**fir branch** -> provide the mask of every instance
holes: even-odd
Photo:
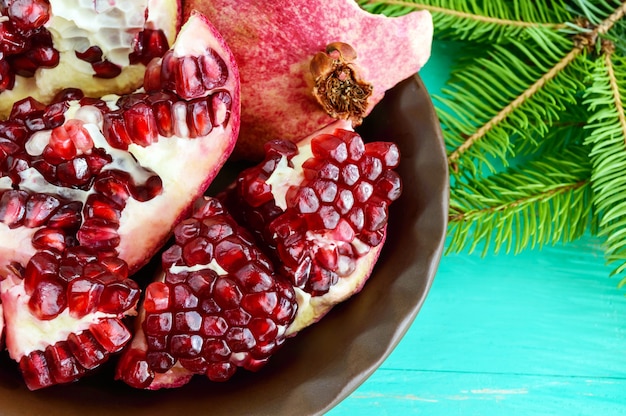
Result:
[[[608,42],[604,42],[604,55],[595,60],[593,71],[590,76],[593,81],[585,96],[585,102],[593,116],[589,119],[587,144],[591,147],[590,155],[593,166],[592,178],[594,194],[594,203],[599,213],[599,233],[607,238],[605,247],[607,262],[618,264],[612,274],[619,274],[626,270],[626,174],[626,118],[623,105],[626,91],[624,83],[626,76],[626,57],[615,55],[612,45]],[[626,284],[626,278],[620,284]]]
[[[570,151],[560,157],[550,157],[528,162],[521,167],[509,169],[478,181],[468,178],[456,181],[453,191],[456,198],[451,202],[449,221],[450,226],[448,252],[467,250],[471,252],[482,244],[484,252],[491,249],[496,252],[505,247],[507,252],[513,250],[519,252],[525,248],[563,241],[571,241],[581,236],[589,226],[591,219],[591,205],[590,166],[584,149],[580,148],[576,151]]]
[[[414,10],[428,10],[432,13],[436,32],[440,38],[446,38],[487,42],[500,42],[515,38],[520,39],[526,37],[525,30],[529,28],[542,28],[553,31],[568,28],[567,23],[572,17],[565,1],[554,0],[548,7],[540,2],[529,2],[525,0],[493,0],[481,2],[470,2],[463,0],[359,0],[360,5],[367,10],[393,16],[401,15]]]
[[[529,45],[515,41],[506,47],[496,45],[487,58],[479,58],[456,73],[449,83],[450,87],[442,89],[443,96],[436,98],[441,104],[437,110],[443,125],[449,154],[449,163],[453,172],[459,172],[459,164],[468,169],[478,172],[478,165],[486,165],[491,171],[495,170],[490,160],[496,158],[505,163],[514,152],[510,139],[518,134],[533,141],[545,135],[552,124],[558,120],[560,111],[576,100],[576,95],[583,87],[577,72],[568,69],[579,55],[583,49],[576,48],[571,40],[556,34],[537,30],[532,33],[533,44]]]

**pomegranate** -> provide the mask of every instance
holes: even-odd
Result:
[[[179,224],[174,231],[175,243],[162,254],[163,273],[146,288],[140,324],[130,348],[124,352],[117,369],[117,377],[134,387],[155,389],[163,387],[176,387],[186,383],[193,374],[205,375],[212,381],[224,381],[229,379],[239,366],[253,371],[260,368],[284,342],[286,330],[294,318],[297,306],[294,290],[287,280],[275,274],[271,262],[255,245],[251,235],[231,218],[216,199],[207,198],[200,201],[193,215]]]
[[[399,164],[399,151],[393,143],[383,142],[364,143],[358,134],[351,130],[348,121],[339,121],[294,144],[283,139],[266,143],[266,157],[263,162],[242,172],[234,184],[216,199],[208,197],[199,201],[194,214],[177,225],[174,232],[176,242],[162,254],[162,271],[146,290],[135,336],[129,348],[123,351],[115,376],[136,388],[154,389],[178,387],[185,384],[196,374],[206,375],[212,381],[227,381],[239,367],[254,371],[259,370],[286,339],[319,319],[334,306],[360,290],[370,274],[384,243],[389,204],[400,196],[401,180],[393,169]],[[225,211],[224,204],[229,205],[232,216]]]
[[[318,131],[295,144],[285,140],[276,140],[265,143],[266,157],[260,164],[244,171],[239,175],[234,185],[221,196],[239,221],[250,229],[261,244],[266,247],[279,272],[288,278],[296,291],[299,306],[296,319],[287,332],[293,334],[318,320],[334,306],[360,290],[369,276],[385,241],[389,205],[399,197],[402,189],[401,179],[394,169],[399,164],[400,156],[397,146],[390,142],[373,142],[365,144],[359,135],[350,128],[349,122],[340,120]]]
[[[69,87],[80,88],[86,96],[98,97],[108,93],[129,93],[141,86],[145,66],[154,57],[161,56],[173,41],[180,24],[181,4],[176,0],[91,1],[49,0],[9,0],[0,3],[0,119],[8,116],[13,103],[29,96],[47,105],[60,90]]]
[[[194,9],[204,12],[227,41],[239,63],[242,76],[242,109],[241,132],[235,152],[239,157],[260,160],[263,156],[263,143],[276,138],[282,138],[297,141],[304,132],[312,132],[334,121],[319,104],[313,94],[314,77],[309,68],[313,57],[335,41],[350,45],[356,53],[356,60],[351,64],[357,64],[360,70],[360,78],[366,80],[373,88],[372,94],[367,101],[363,113],[367,114],[391,87],[416,73],[426,62],[430,55],[433,31],[432,19],[428,11],[420,11],[393,18],[371,14],[361,9],[354,0],[333,0],[313,2],[306,0],[288,0],[279,2],[248,0],[187,0],[183,6],[183,15]]]
[[[147,65],[143,90],[122,96],[109,95],[100,99],[84,97],[79,90],[65,90],[47,106],[29,97],[15,104],[8,120],[0,123],[0,292],[6,324],[6,345],[10,356],[19,362],[28,386],[33,389],[74,380],[105,361],[110,354],[119,351],[130,339],[131,335],[122,318],[134,314],[140,289],[129,276],[148,261],[167,239],[174,224],[191,210],[194,202],[206,189],[234,148],[239,126],[239,76],[235,60],[222,39],[202,14],[191,14],[170,50]],[[213,68],[212,73],[198,68]]]

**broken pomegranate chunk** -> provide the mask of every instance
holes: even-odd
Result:
[[[249,228],[262,245],[268,247],[270,255],[280,273],[288,278],[298,294],[299,311],[295,321],[287,331],[292,334],[316,321],[334,305],[358,291],[369,276],[385,239],[389,205],[400,196],[402,185],[399,175],[394,171],[401,159],[397,146],[391,142],[378,142],[364,143],[360,136],[352,130],[347,121],[338,121],[294,144],[285,140],[276,140],[265,143],[266,157],[262,162],[241,172],[232,187],[219,196],[239,222]]]
[[[9,355],[18,362],[27,386],[33,390],[53,385],[74,381],[109,358],[110,354],[117,352],[130,340],[131,334],[121,320],[124,316],[134,313],[139,297],[139,286],[127,276],[127,268],[107,268],[107,254],[76,245],[61,252],[50,250],[37,252],[30,260],[22,273],[6,277],[0,284],[0,291],[4,313],[7,318],[6,339]],[[117,259],[111,264],[120,264]]]
[[[294,319],[297,307],[294,290],[285,278],[275,274],[269,260],[254,244],[247,231],[235,223],[217,200],[208,198],[200,201],[192,217],[183,221],[174,229],[175,243],[165,251],[162,257],[163,274],[146,288],[140,325],[130,348],[124,352],[117,369],[116,377],[134,387],[152,389],[182,385],[194,374],[204,375],[214,381],[224,381],[230,378],[239,366],[254,371],[259,369],[284,342],[286,329]]]

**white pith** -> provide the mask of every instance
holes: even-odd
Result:
[[[77,51],[82,52],[91,46],[98,46],[102,49],[104,58],[115,64],[123,67],[129,65],[129,55],[133,50],[133,39],[146,25],[145,12],[148,5],[148,0],[119,1],[64,0],[50,0],[51,16],[45,26],[52,34],[55,47],[59,52]]]
[[[210,263],[206,264],[199,264],[192,266],[181,266],[173,265],[167,270],[172,274],[178,274],[182,272],[194,272],[204,270],[211,270],[215,272],[220,276],[224,276],[228,275],[228,272],[220,266],[216,259],[212,259]]]
[[[55,318],[50,320],[41,320],[33,319],[28,304],[29,297],[26,293],[20,279],[13,275],[0,282],[0,292],[5,315],[10,316],[10,324],[6,329],[6,339],[7,349],[11,358],[18,361],[24,356],[38,350],[43,351],[48,346],[67,339],[71,333],[79,333],[88,329],[94,324],[107,317],[113,317],[117,315],[98,312],[90,313],[81,318],[72,317],[67,308]]]

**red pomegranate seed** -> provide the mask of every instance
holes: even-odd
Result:
[[[213,50],[209,50],[207,53],[199,57],[198,62],[202,79],[203,86],[208,90],[218,88],[223,86],[227,80],[228,74],[227,66],[221,57]]]
[[[26,384],[30,390],[35,390],[50,386],[55,384],[49,369],[49,364],[45,356],[44,351],[36,350],[26,356],[24,356],[20,359],[19,366]]]
[[[114,277],[115,280],[105,285],[103,291],[100,296],[100,301],[98,305],[98,310],[105,313],[120,314],[129,309],[138,302],[140,290],[137,284],[132,279],[118,280],[120,278]]]
[[[69,230],[73,230],[77,229],[82,221],[82,217],[80,212],[82,208],[82,203],[79,201],[73,201],[59,207],[49,219],[47,223],[48,227],[53,228]]]
[[[374,156],[380,158],[386,168],[390,169],[394,168],[398,166],[400,160],[400,156],[399,151],[397,147],[394,143],[386,142],[374,142],[366,144],[366,154]]]
[[[47,0],[12,0],[8,6],[8,15],[13,24],[19,29],[23,31],[28,31],[42,26],[49,18],[50,6]]]
[[[55,276],[53,277],[39,278],[37,284],[31,294],[28,303],[30,309],[40,320],[49,320],[54,318],[66,308],[67,300],[65,288],[61,281]]]
[[[74,356],[66,342],[60,342],[54,345],[51,345],[46,348],[45,353],[47,360],[50,365],[50,370],[52,377],[56,383],[67,383],[75,380],[85,373],[85,370]]]
[[[119,223],[121,215],[121,208],[114,202],[99,194],[91,194],[87,199],[85,206],[84,213],[86,219],[95,218],[99,218],[114,223]]]
[[[68,304],[71,315],[77,318],[81,318],[88,314],[96,311],[100,302],[100,298],[104,289],[104,285],[96,280],[89,278],[79,278],[73,279],[68,285]]]
[[[68,336],[68,346],[71,352],[81,366],[86,369],[92,369],[97,367],[106,361],[107,356],[106,352],[89,331],[83,331],[78,334],[73,333]]]
[[[131,64],[141,63],[147,66],[153,58],[160,57],[169,49],[169,44],[167,38],[162,30],[145,29],[138,33],[134,50],[129,57]]]
[[[5,59],[0,58],[0,92],[13,89],[15,82],[15,75],[13,71],[10,66],[9,62]]]
[[[171,137],[174,133],[174,126],[172,116],[172,104],[175,100],[175,97],[167,93],[159,92],[160,93],[151,94],[147,100],[152,107],[157,129],[159,134],[164,137]]]
[[[111,249],[117,247],[120,241],[120,237],[116,230],[119,228],[119,223],[109,221],[97,218],[92,218],[84,221],[76,236],[78,240],[84,246],[96,249]]]
[[[95,73],[94,77],[107,79],[111,79],[119,76],[122,71],[121,67],[107,60],[102,61],[95,62],[91,64],[91,65]]]
[[[138,103],[123,112],[123,118],[129,138],[135,143],[141,146],[145,147],[150,145],[158,139],[158,129],[152,109],[145,103]]]
[[[123,323],[119,319],[113,318],[106,318],[97,323],[91,325],[90,330],[92,334],[98,343],[103,346],[106,351],[110,353],[115,353],[122,349],[126,343],[130,340],[131,334]]]
[[[208,135],[212,131],[213,126],[209,109],[209,104],[205,98],[198,98],[200,99],[193,100],[187,103],[187,124],[189,128],[189,137],[192,138]]]
[[[123,113],[119,110],[116,111],[109,112],[104,115],[103,126],[103,134],[108,143],[113,147],[127,151],[128,145],[133,142],[126,129]]]
[[[34,228],[43,225],[52,215],[60,205],[60,201],[54,196],[45,194],[32,194],[26,203],[26,208],[24,224],[27,227]]]
[[[102,51],[100,47],[95,45],[88,48],[82,52],[75,51],[76,57],[82,60],[92,64],[97,62],[102,61],[102,57],[103,55]]]
[[[176,91],[179,96],[185,100],[189,100],[200,97],[205,93],[205,89],[202,83],[202,78],[200,69],[198,65],[198,57],[185,56],[177,59],[178,70],[176,72]]]
[[[11,228],[15,228],[21,226],[26,213],[26,202],[28,198],[28,194],[24,191],[18,190],[10,190],[4,192],[0,198],[0,221],[2,222]]]
[[[17,54],[25,51],[28,42],[24,36],[16,29],[11,21],[5,21],[0,23],[0,50],[5,56]]]
[[[65,232],[52,228],[41,228],[36,231],[32,238],[33,247],[39,250],[50,249],[62,252],[67,246],[68,238]]]

